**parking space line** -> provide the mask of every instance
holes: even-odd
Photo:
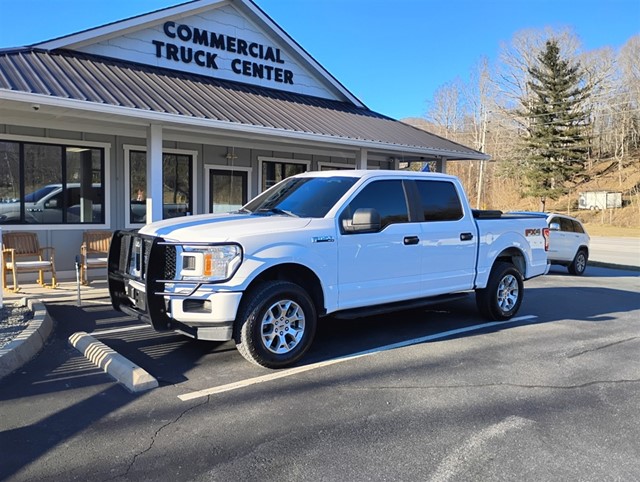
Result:
[[[143,324],[141,325],[136,325],[118,328],[94,331],[90,334],[97,336],[107,334],[117,333],[122,332],[138,330],[145,328],[150,328],[151,325]]]
[[[537,316],[531,315],[526,315],[502,322],[489,322],[425,336],[379,347],[343,357],[285,370],[228,384],[188,393],[177,396],[182,401],[187,401],[206,396],[217,394],[242,388],[306,372],[312,370],[352,360],[381,352],[435,340],[505,324],[523,321],[529,321],[537,318]]]

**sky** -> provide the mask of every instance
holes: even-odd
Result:
[[[424,116],[436,90],[458,78],[465,82],[483,56],[494,62],[502,44],[508,44],[517,32],[531,29],[538,30],[571,28],[580,39],[585,51],[608,47],[618,50],[633,36],[640,34],[640,0],[253,0],[268,15],[329,72],[370,109],[397,119]],[[182,3],[182,0],[0,0],[0,48],[25,46]]]

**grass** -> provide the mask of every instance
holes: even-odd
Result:
[[[620,237],[640,237],[640,227],[622,227],[596,223],[585,223],[584,225],[586,230],[590,236]]]

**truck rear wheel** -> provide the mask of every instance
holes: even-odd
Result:
[[[522,302],[524,292],[523,279],[522,275],[512,264],[504,262],[497,262],[492,269],[486,288],[476,290],[476,302],[478,309],[483,316],[491,320],[498,321],[508,320],[516,314]]]
[[[317,317],[315,306],[306,291],[296,284],[285,281],[267,281],[256,286],[244,296],[236,319],[235,336],[236,345],[242,356],[252,363],[269,368],[280,368],[293,364],[302,357],[311,344],[316,331]]]

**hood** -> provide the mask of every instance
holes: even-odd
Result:
[[[297,218],[284,215],[261,215],[238,213],[228,213],[224,214],[216,214],[196,215],[169,219],[148,224],[139,230],[141,234],[157,236],[170,240],[179,241],[197,241],[218,242],[233,241],[241,236],[291,231],[301,229],[310,224],[311,218]]]

